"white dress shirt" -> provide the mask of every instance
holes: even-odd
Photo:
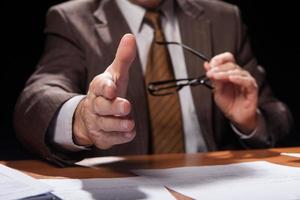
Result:
[[[147,23],[143,23],[144,15],[146,11],[145,9],[132,3],[127,0],[116,0],[116,2],[128,24],[137,41],[137,48],[143,71],[145,74],[148,54],[153,38],[154,31]],[[179,95],[181,107],[185,140],[185,151],[188,153],[201,152],[208,151],[202,135],[193,100],[190,87],[185,87],[179,91]],[[85,97],[81,95],[72,98],[65,103],[63,105],[58,113],[54,122],[51,128],[53,132],[53,142],[71,151],[78,151],[86,148],[75,144],[74,143],[72,137],[72,121],[75,110],[80,100]],[[165,37],[167,41],[174,41],[181,42],[180,30],[177,18],[174,14],[174,10],[173,1],[165,1],[161,7],[163,13],[161,21]],[[173,45],[168,47],[172,64],[173,64],[175,78],[187,78],[187,72],[183,49]],[[243,139],[249,139],[256,133],[256,129],[251,135],[245,135],[232,126],[234,131]]]

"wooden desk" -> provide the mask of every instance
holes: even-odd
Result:
[[[294,153],[300,153],[300,147],[296,147],[294,148],[286,148],[274,149],[258,150],[236,151],[224,151],[208,153],[188,154],[153,155],[147,156],[132,156],[122,157],[122,160],[110,163],[97,165],[97,167],[90,168],[84,167],[77,167],[59,168],[43,161],[35,160],[9,161],[0,161],[0,163],[4,164],[9,167],[20,170],[36,178],[96,178],[94,177],[105,178],[122,177],[135,176],[128,171],[136,168],[144,169],[149,168],[153,169],[189,166],[193,166],[214,165],[236,163],[262,160],[284,165],[300,167],[300,159],[298,158],[280,155],[281,152]]]
[[[189,166],[193,166],[214,165],[236,163],[261,160],[284,165],[300,167],[300,159],[293,157],[280,155],[281,152],[290,153],[300,153],[300,147],[296,147],[294,148],[285,148],[258,150],[236,151],[223,151],[207,153],[189,154],[150,155],[148,156],[135,156],[119,157],[118,161],[96,165],[95,167],[77,167],[59,168],[43,161],[35,160],[11,161],[0,161],[0,163],[12,168],[20,170],[33,177],[38,178],[106,178],[123,177],[136,176],[130,173],[130,169],[145,169],[149,168],[152,169],[165,168]],[[167,188],[172,195],[178,200],[190,200],[192,199]]]

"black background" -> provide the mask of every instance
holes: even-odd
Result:
[[[297,68],[300,68],[300,37],[299,24],[300,14],[297,2],[292,0],[280,1],[244,0],[226,0],[229,2],[238,5],[241,10],[243,19],[248,28],[248,32],[250,37],[253,50],[260,64],[264,66],[267,72],[267,78],[276,96],[288,105],[294,115],[296,128],[292,137],[287,140],[284,146],[293,146],[300,145],[300,138],[298,132],[300,119],[299,92],[299,78]],[[52,5],[63,2],[62,0],[43,0],[41,1],[16,1],[5,2],[1,12],[2,18],[2,48],[1,77],[0,81],[1,93],[0,145],[0,159],[17,159],[32,158],[33,156],[23,149],[16,139],[14,133],[12,123],[12,114],[16,100],[30,74],[32,73],[42,53],[44,39],[43,30],[46,11]]]

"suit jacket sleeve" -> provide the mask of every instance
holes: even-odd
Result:
[[[259,100],[258,104],[262,119],[260,119],[259,127],[256,127],[258,131],[252,138],[240,141],[248,147],[261,148],[273,147],[281,140],[288,135],[291,131],[293,123],[293,120],[290,112],[286,105],[274,97],[270,88],[270,87],[266,81],[265,72],[263,68],[257,64],[257,60],[253,57],[248,38],[246,34],[246,29],[241,20],[240,14],[238,9],[239,8],[235,7],[237,29],[241,33],[238,33],[237,42],[237,50],[236,55],[237,63],[241,66],[248,70],[256,80],[259,86]]]
[[[44,54],[37,67],[36,71],[27,82],[25,88],[21,94],[16,105],[14,119],[17,135],[21,142],[30,150],[34,152],[38,152],[42,157],[60,164],[66,154],[62,155],[54,151],[47,139],[47,131],[50,123],[53,118],[64,102],[77,95],[83,93],[86,85],[86,67],[83,52],[78,43],[76,36],[64,15],[63,10],[59,10],[57,6],[48,11],[45,31],[46,35],[46,44]],[[69,156],[66,160],[70,160]]]

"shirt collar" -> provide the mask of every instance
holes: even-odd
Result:
[[[116,0],[116,2],[126,20],[134,35],[138,34],[142,25],[144,16],[146,11],[144,8],[132,3],[128,0]],[[168,21],[173,22],[174,20],[174,5],[173,0],[165,0],[161,6],[161,9],[164,15]]]

